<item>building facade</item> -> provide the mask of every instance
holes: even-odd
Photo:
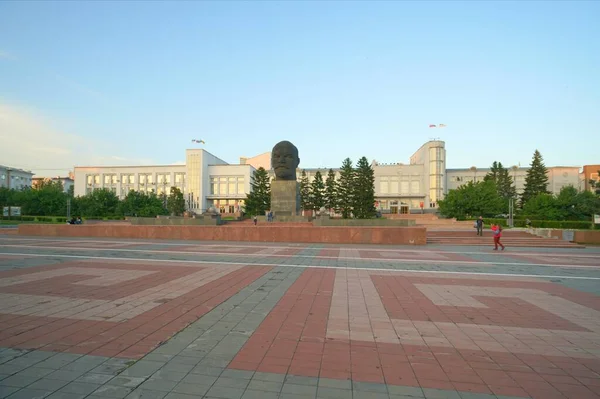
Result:
[[[68,193],[74,185],[74,177],[62,177],[32,177],[32,183],[31,187],[36,188],[40,186],[44,182],[60,182],[63,187],[63,191]]]
[[[253,171],[263,166],[274,177],[270,167],[270,152],[251,157],[242,157],[239,164],[230,164],[202,149],[188,149],[186,153],[186,165],[91,167],[75,167],[75,196],[84,195],[102,187],[111,190],[120,198],[124,198],[130,190],[169,194],[172,185],[183,192],[187,210],[200,213],[212,207],[223,213],[233,213],[239,210],[250,190]],[[449,190],[455,189],[469,181],[476,182],[482,181],[490,169],[473,167],[461,169],[447,169],[445,143],[437,139],[424,144],[411,156],[409,164],[397,163],[388,164],[371,161],[374,170],[376,207],[385,213],[435,212],[439,202]],[[565,186],[571,185],[580,190],[586,187],[578,167],[548,167],[549,191],[556,194]],[[508,167],[519,194],[523,191],[528,167]],[[326,180],[329,169],[299,168],[297,174],[299,181],[304,170],[310,183],[318,170]],[[590,177],[597,176],[599,165],[590,165]],[[338,179],[340,168],[332,168]]]
[[[600,164],[593,165],[584,165],[581,170],[581,180],[580,178],[582,190],[589,191],[593,191],[593,188],[590,182],[592,180],[596,182],[600,182]]]
[[[24,188],[32,186],[32,179],[34,174],[30,171],[23,170],[18,168],[9,167],[9,166],[0,165],[0,187],[11,189],[20,190]]]

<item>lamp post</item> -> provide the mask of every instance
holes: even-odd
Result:
[[[11,220],[11,208],[10,199],[11,181],[11,177],[10,173],[12,170],[11,168],[7,168],[6,170],[7,174],[7,187],[9,192],[8,196],[9,195],[7,203],[8,209],[8,220]]]

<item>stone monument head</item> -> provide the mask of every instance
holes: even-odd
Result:
[[[276,180],[296,180],[296,170],[300,162],[298,154],[298,149],[290,141],[281,141],[274,146],[271,153],[271,165],[275,172]]]

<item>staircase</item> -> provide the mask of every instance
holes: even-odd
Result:
[[[443,245],[488,246],[493,247],[493,235],[491,231],[484,231],[483,236],[476,236],[476,230],[471,226],[470,231],[460,230],[427,230],[427,244]],[[524,231],[516,230],[503,230],[502,235],[501,242],[508,247],[541,247],[564,248],[583,248],[583,246],[575,243],[565,241],[555,238],[544,238],[532,235]]]

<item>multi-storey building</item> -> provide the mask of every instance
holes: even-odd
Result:
[[[0,165],[0,187],[19,190],[28,187],[32,187],[32,182],[33,172],[7,166]]]

